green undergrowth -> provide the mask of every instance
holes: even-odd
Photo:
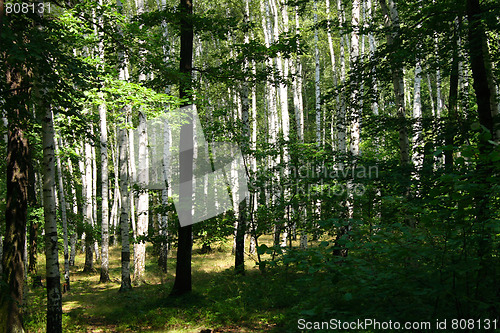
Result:
[[[76,265],[71,268],[71,291],[63,295],[63,328],[65,332],[198,332],[209,329],[219,332],[281,332],[291,325],[287,321],[293,313],[294,305],[304,296],[294,288],[294,282],[297,276],[285,270],[267,269],[264,275],[250,256],[246,260],[246,274],[242,276],[235,275],[233,267],[234,258],[231,254],[230,241],[217,250],[204,254],[195,246],[193,253],[193,290],[191,294],[179,297],[170,297],[169,293],[173,285],[175,270],[175,251],[169,254],[168,273],[163,275],[157,264],[157,259],[152,254],[152,246],[148,246],[145,279],[143,284],[134,286],[130,292],[120,293],[120,247],[112,247],[110,251],[110,283],[99,283],[99,265],[95,265],[95,273],[83,273],[84,254],[78,253],[76,260]],[[45,311],[46,297],[44,288],[31,288],[31,279],[25,315],[25,326],[28,332],[45,332]],[[42,278],[45,271],[43,254],[38,257],[38,271]]]

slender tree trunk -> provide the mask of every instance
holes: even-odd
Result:
[[[58,254],[57,215],[55,197],[55,149],[53,119],[51,108],[46,106],[46,112],[42,121],[44,166],[43,181],[45,229],[46,263],[47,299],[47,332],[62,332],[62,298],[60,284],[60,278]]]
[[[402,65],[393,63],[391,68],[392,74],[393,86],[395,97],[395,101],[397,109],[397,115],[400,121],[399,136],[400,158],[401,165],[408,165],[409,161],[409,144],[406,120],[406,113],[404,97],[404,89]],[[392,32],[387,33],[387,42],[390,46],[399,43],[399,30],[400,28],[399,17],[394,0],[383,0],[379,0],[380,5],[384,16],[384,25],[392,30]]]
[[[235,241],[236,239],[235,254],[235,269],[237,273],[244,274],[245,270],[244,257],[245,238],[247,219],[248,198],[244,198],[239,204],[239,208],[238,210],[239,214],[237,224]],[[249,95],[249,88],[247,82],[243,82],[242,90],[240,95],[242,108],[241,118],[243,126],[243,137],[242,142],[243,154],[249,156],[249,143],[251,135],[249,113],[250,106]],[[245,0],[245,22],[249,22],[249,0]],[[245,43],[249,42],[248,31],[245,35]],[[248,62],[245,60],[244,68],[248,69]],[[237,199],[241,201],[241,198]]]
[[[25,274],[25,283],[28,273],[37,274],[37,259],[38,237],[38,233],[40,226],[36,219],[30,219],[29,228],[29,253],[25,253],[27,254],[28,265]],[[36,197],[37,189],[36,174],[33,167],[33,158],[30,150],[29,154],[28,175],[29,175],[28,202],[28,206],[33,207],[40,207],[37,202],[37,195]],[[28,252],[28,246],[26,246],[25,251]],[[26,245],[28,245],[28,238],[26,241]],[[41,190],[37,192],[41,192]]]
[[[414,88],[413,111],[414,128],[413,145],[413,153],[412,158],[414,166],[416,170],[415,176],[418,180],[418,176],[419,172],[423,165],[423,151],[422,122],[422,114],[421,91],[421,80],[422,70],[421,66],[420,61],[417,61],[415,68]]]
[[[292,70],[294,76],[293,85],[294,99],[295,115],[297,126],[297,133],[299,141],[303,143],[304,135],[304,117],[303,110],[302,87],[302,66],[301,62],[300,55],[297,55],[295,59],[295,70]],[[297,6],[295,8],[295,34],[298,36],[300,33],[300,25],[299,10]],[[297,41],[298,45],[297,46],[298,51],[300,52],[300,46],[299,41]]]
[[[458,40],[460,22],[457,16],[455,26],[453,38],[454,45],[453,46],[453,55],[451,67],[449,90],[449,102],[448,119],[447,121],[448,125],[445,131],[445,145],[452,149],[454,142],[454,134],[452,128],[455,128],[453,123],[457,120],[458,114],[457,110],[458,98],[459,69],[458,48],[461,46],[458,44],[459,38]],[[446,170],[451,171],[453,168],[453,150],[448,148],[445,152],[445,166]]]
[[[179,94],[181,99],[189,97],[188,90],[191,85],[191,78],[193,51],[193,24],[190,18],[193,10],[193,3],[189,0],[181,0],[179,9],[181,14],[180,29],[180,42],[181,46],[180,53],[180,72],[184,74],[179,86]],[[176,269],[176,275],[172,291],[172,295],[179,295],[191,292],[192,288],[191,274],[192,238],[192,225],[187,220],[188,224],[184,227],[179,224],[178,233],[178,245]],[[180,185],[184,182],[191,182],[193,177],[193,159],[191,154],[186,154],[180,161]],[[180,141],[183,146],[193,147],[193,120],[191,117],[186,123],[181,126]],[[186,197],[185,201],[192,206],[192,188],[185,193]],[[191,219],[193,215],[188,215]]]
[[[359,0],[354,0],[352,3],[352,7],[351,26],[353,30],[351,36],[351,46],[350,50],[351,62],[351,75],[355,77],[350,81],[353,81],[353,87],[351,95],[351,101],[352,105],[351,110],[351,133],[350,151],[353,156],[359,156],[360,134],[360,125],[361,109],[359,87],[361,83],[357,73],[356,67],[360,56],[359,39],[360,13],[361,5]]]
[[[366,17],[367,22],[366,27],[368,28],[375,23],[373,22],[372,7],[372,0],[366,0],[366,10],[367,8]],[[375,39],[373,33],[369,31],[368,36],[370,55],[371,59],[375,54],[376,48]],[[378,96],[378,87],[377,80],[375,74],[375,68],[373,68],[372,73],[372,87],[371,87],[374,96]],[[379,109],[377,97],[375,97],[372,102],[372,110],[374,115],[379,115]]]
[[[149,181],[148,148],[148,136],[147,131],[146,116],[142,110],[139,113],[139,124],[138,128],[139,136],[139,143],[138,160],[139,164],[138,175],[138,180],[140,188],[140,191],[137,210],[138,214],[137,223],[137,237],[144,237],[147,235],[149,219],[149,194],[147,188]],[[144,278],[145,265],[146,247],[145,240],[141,240],[135,245],[134,262],[134,282],[139,284],[143,282]]]
[[[2,276],[3,272],[3,233],[0,233],[0,276]],[[2,117],[2,122],[5,128],[5,133],[6,133],[3,138],[5,142],[5,146],[8,147],[9,140],[8,139],[8,122],[6,117]],[[5,152],[6,156],[8,152],[8,150],[7,149]],[[1,301],[1,297],[0,299]],[[0,304],[1,306],[1,302]]]
[[[54,143],[56,152],[56,160],[58,179],[58,187],[59,191],[61,216],[62,220],[63,233],[64,255],[64,276],[68,292],[70,289],[70,281],[69,262],[68,239],[68,224],[66,202],[64,190],[64,183],[61,164],[59,153],[61,144],[54,139]]]
[[[110,278],[109,277],[109,205],[108,200],[109,190],[108,183],[109,185],[108,170],[108,144],[107,131],[106,108],[104,104],[99,105],[100,126],[101,164],[101,181],[102,191],[101,195],[102,199],[102,221],[101,228],[102,232],[101,249],[101,267],[100,282],[103,283],[109,282]]]
[[[85,213],[84,217],[85,223],[85,257],[84,272],[91,272],[93,269],[93,216],[92,181],[92,153],[90,143],[86,142],[84,145],[85,155],[85,165],[84,169],[85,175],[85,181],[83,185],[81,185],[85,187]]]
[[[340,90],[340,103],[339,112],[337,118],[337,146],[338,152],[341,156],[346,153],[346,108],[345,93],[343,87],[341,92]],[[342,15],[343,9],[343,5],[341,0],[337,0],[337,8],[339,20],[340,38],[340,85],[345,83],[346,70],[345,61],[344,24],[344,20]]]
[[[126,291],[131,289],[130,266],[129,220],[128,181],[128,173],[127,169],[128,165],[127,158],[127,146],[128,142],[126,133],[127,129],[119,129],[120,141],[119,167],[120,171],[120,188],[122,203],[120,219],[122,247],[121,258],[121,284],[120,291]]]
[[[316,142],[318,146],[321,146],[322,141],[321,130],[321,102],[320,79],[320,60],[319,55],[318,36],[318,32],[317,28],[315,28],[314,33],[315,62],[315,103],[316,125]],[[314,23],[316,27],[318,21],[317,6],[317,0],[314,0],[313,4],[314,18]]]
[[[107,131],[106,106],[104,103],[103,96],[100,96],[101,102],[98,107],[100,122],[100,151],[101,173],[101,196],[102,200],[101,205],[101,220],[101,263],[100,282],[103,283],[109,282],[110,278],[109,277],[109,187],[108,164],[108,138]],[[99,36],[98,51],[100,62],[99,66],[100,70],[104,70],[104,32],[98,31],[96,25],[96,34]],[[97,19],[99,25],[103,26],[103,18],[101,14]],[[98,0],[99,6],[103,6],[103,0]]]
[[[163,160],[165,164],[163,166],[163,170],[165,182],[165,188],[162,192],[162,204],[164,210],[168,204],[168,198],[171,191],[168,185],[168,174],[171,172],[170,167],[170,155],[172,138],[171,137],[171,131],[169,126],[165,126],[163,134],[163,153]],[[159,258],[159,265],[163,272],[167,274],[167,264],[169,247],[168,236],[168,213],[163,212],[161,217],[160,224],[159,232],[163,239],[161,243],[160,253]]]
[[[437,117],[441,117],[442,115],[443,106],[442,91],[441,92],[442,83],[441,70],[439,66],[436,69],[436,107]],[[439,52],[438,48],[439,42],[437,34],[435,32],[434,37],[435,49],[436,57],[440,58],[439,57]]]
[[[92,205],[91,203],[92,211],[92,228],[94,232],[97,225],[97,166],[96,149],[94,143],[91,147],[92,171],[92,180],[91,184],[92,188]],[[93,245],[93,254],[94,252],[96,262],[100,261],[99,260],[99,250],[97,238],[93,237],[94,242]],[[91,133],[94,134],[94,127],[92,123],[91,128]]]
[[[121,200],[119,186],[119,160],[118,141],[117,126],[116,123],[113,127],[114,139],[114,143],[111,152],[115,177],[114,178],[114,188],[113,201],[110,218],[110,222],[113,234],[113,240],[112,245],[116,247],[118,237],[117,233],[119,229],[119,212],[121,208]]]
[[[429,73],[426,74],[427,79],[427,83],[428,85],[431,108],[431,112],[434,117],[436,116],[436,113],[434,99],[432,85],[431,79]]]
[[[73,230],[70,237],[70,247],[69,266],[74,266],[75,262],[76,251],[77,233],[75,226],[75,222],[72,221],[73,226]],[[75,181],[70,181],[71,193],[71,199],[72,197],[71,203],[73,214],[76,217],[78,214],[78,201],[77,194],[76,190]],[[73,168],[72,163],[70,158],[68,158],[68,166],[69,174],[73,176]]]

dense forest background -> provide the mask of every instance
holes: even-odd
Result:
[[[435,320],[448,320],[447,330],[500,329],[499,150],[500,5],[495,0],[409,0],[331,0],[159,1],[68,1],[0,2],[1,139],[0,180],[0,284],[0,332],[61,331],[306,331],[334,318],[347,322],[368,318],[389,322],[431,322],[433,326],[420,330],[437,331]],[[202,222],[180,227],[176,190],[169,186],[149,187],[152,149],[159,145],[174,149],[167,134],[153,134],[149,124],[186,106],[197,109],[179,125],[181,142],[188,143],[199,137],[198,116],[207,145],[193,148],[177,168],[181,180],[190,180],[200,155],[215,163],[215,142],[231,142],[241,149],[248,193],[238,196],[238,182],[226,185],[232,208]],[[189,208],[205,212],[219,204],[206,176],[192,181]],[[376,327],[357,328],[361,331],[372,332]]]

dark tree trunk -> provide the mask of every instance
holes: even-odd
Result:
[[[37,273],[36,262],[37,264],[37,241],[38,237],[39,225],[34,219],[31,219],[29,226],[28,267],[28,273]],[[36,194],[36,185],[35,174],[33,166],[33,161],[31,151],[29,151],[29,156],[28,173],[29,177],[28,200],[30,207],[38,207],[37,199]]]
[[[7,176],[6,186],[7,190],[6,196],[7,200],[5,213],[6,223],[6,231],[4,240],[2,261],[3,271],[3,281],[6,285],[7,290],[0,293],[0,332],[24,332],[22,318],[21,307],[23,299],[24,271],[24,264],[23,260],[25,249],[28,197],[29,175],[28,167],[29,161],[29,149],[28,140],[25,133],[27,111],[25,103],[29,91],[23,88],[26,84],[20,71],[10,68],[7,72],[7,82],[11,90],[11,94],[6,97],[6,108],[8,117]]]
[[[247,202],[246,198],[240,202],[239,207],[239,213],[237,225],[236,235],[235,258],[235,269],[236,273],[240,274],[244,274],[245,270],[244,259],[244,239],[246,231],[246,222],[247,206]]]
[[[457,18],[453,38],[453,56],[450,77],[449,102],[448,122],[445,132],[445,143],[448,148],[445,152],[445,167],[448,172],[451,172],[453,168],[453,155],[454,133],[455,129],[454,123],[457,119],[458,85],[459,76],[458,71],[458,65],[459,61],[458,56],[458,50],[459,48],[458,41],[460,22]]]
[[[29,231],[29,254],[28,273],[32,273],[36,274],[37,272],[36,266],[37,258],[37,242],[39,227],[39,225],[34,219],[30,220]]]
[[[494,171],[488,156],[492,149],[492,145],[488,140],[488,136],[483,133],[480,137],[479,148],[481,156],[476,168],[478,182],[482,183],[482,187],[475,196],[476,214],[476,224],[479,231],[477,249],[481,267],[478,272],[476,287],[476,298],[481,301],[489,300],[492,296],[492,290],[497,286],[487,282],[486,276],[496,276],[496,266],[492,257],[492,236],[494,232],[491,221],[490,201],[489,196],[491,189],[487,179]],[[489,58],[488,49],[486,45],[486,34],[481,19],[481,9],[479,0],[467,0],[467,15],[469,23],[468,39],[469,43],[469,50],[473,80],[473,86],[475,91],[478,110],[479,122],[483,126],[495,137],[492,103],[491,99],[492,93],[491,80],[492,74],[486,63]],[[492,314],[497,313],[493,307]]]
[[[487,47],[485,49],[486,40],[486,36],[484,28],[481,22],[481,10],[479,0],[467,0],[467,13],[469,24],[469,30],[468,34],[469,42],[469,49],[473,81],[473,86],[475,91],[478,108],[479,122],[494,135],[493,129],[494,129],[493,123],[492,110],[490,102],[491,94],[489,82],[491,75],[487,70],[486,61],[489,57]]]
[[[179,94],[181,99],[189,97],[187,92],[191,86],[191,78],[193,51],[193,25],[191,16],[193,8],[192,0],[180,0],[181,27],[180,48],[180,72],[184,74],[181,78],[179,85]],[[174,295],[181,295],[192,291],[191,270],[192,242],[192,225],[189,223],[183,227],[179,224],[178,231],[178,246],[175,282],[171,294]],[[180,157],[180,183],[192,180],[193,170],[193,150],[189,150]],[[182,126],[180,136],[180,144],[184,147],[188,146],[193,147],[193,120],[191,116]],[[189,198],[189,192],[185,194],[192,206],[192,194]]]

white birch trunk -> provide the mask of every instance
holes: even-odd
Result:
[[[322,139],[321,130],[321,102],[320,97],[321,99],[320,84],[320,60],[319,56],[318,35],[318,31],[315,27],[314,33],[315,60],[315,103],[316,137],[316,142],[318,146],[321,146]],[[318,22],[317,7],[317,0],[314,0],[313,4],[314,18],[314,23],[316,27]]]
[[[375,39],[373,33],[369,31],[368,36],[370,55],[370,59],[374,56],[376,49]],[[372,4],[372,0],[366,0],[367,16],[366,15],[368,26],[373,25]],[[375,96],[377,96],[378,87],[377,82],[375,75],[375,68],[373,68],[372,73],[373,77],[372,84],[372,88]],[[372,101],[372,110],[374,115],[379,115],[379,108],[377,98]]]
[[[128,131],[128,148],[129,178],[131,183],[137,183],[137,174],[135,158],[135,145],[134,132],[131,128]],[[133,236],[135,240],[137,233],[135,212],[135,200],[134,195],[130,195],[130,215],[132,224]],[[128,114],[128,122],[131,123],[130,117]],[[136,244],[134,242],[134,256],[135,254],[135,248]]]
[[[340,94],[340,102],[339,113],[337,119],[337,143],[338,153],[345,154],[346,150],[346,108],[345,93],[343,88]],[[340,84],[344,85],[346,74],[345,54],[344,33],[344,21],[342,13],[343,13],[343,5],[341,0],[337,0],[337,8],[339,20],[340,36]]]
[[[46,267],[47,299],[47,327],[53,329],[60,327],[62,319],[62,300],[60,284],[60,277],[58,255],[57,215],[55,200],[55,148],[54,137],[53,116],[50,107],[47,107],[42,123],[43,157],[44,164],[43,177],[43,201],[45,224]]]
[[[94,225],[93,218],[92,177],[92,150],[89,142],[85,142],[85,181],[84,185],[85,189],[85,213],[84,215],[86,231],[85,234],[85,260],[84,271],[89,271],[93,270],[93,238],[91,233]]]
[[[87,220],[85,219],[86,213],[87,201],[87,187],[85,161],[86,161],[85,152],[85,144],[86,143],[82,142],[82,146],[75,149],[76,154],[80,157],[78,161],[78,165],[81,177],[82,184],[81,188],[82,202],[82,207],[80,207],[82,215],[84,219],[83,223],[86,228]],[[84,229],[80,235],[81,239],[81,252],[84,253],[86,252],[85,247],[85,235],[86,233]]]
[[[439,67],[437,67],[436,72],[436,107],[437,117],[441,117],[442,116],[443,106],[442,91],[441,93],[442,83],[441,71]],[[439,57],[438,46],[439,41],[438,40],[437,34],[435,34],[434,41],[435,41],[435,45],[436,57]]]
[[[139,114],[139,124],[138,128],[139,136],[139,143],[138,160],[139,164],[138,175],[138,182],[140,187],[140,191],[137,210],[138,215],[137,222],[137,237],[144,237],[147,235],[149,219],[149,195],[146,188],[149,181],[148,147],[148,138],[147,131],[146,116],[141,110]],[[135,283],[142,283],[144,280],[146,245],[145,241],[143,240],[136,242],[134,260],[134,279]]]
[[[100,282],[104,283],[109,281],[109,207],[108,198],[109,192],[108,161],[108,143],[107,130],[106,107],[104,104],[99,105],[100,129],[101,163],[101,174],[102,180],[101,184],[102,188],[102,211],[101,238],[102,236],[101,245],[101,271]]]
[[[94,229],[97,225],[97,167],[96,150],[94,145],[91,146],[92,156],[92,214],[93,216],[92,221],[92,225]],[[99,249],[97,239],[94,239],[94,249],[95,259],[97,263],[100,257],[99,253]],[[93,126],[92,124],[92,133],[94,133]]]
[[[414,128],[413,145],[413,151],[412,158],[416,171],[415,176],[417,180],[418,178],[419,171],[423,165],[422,142],[422,129],[421,125],[422,115],[421,92],[421,80],[422,70],[421,66],[420,61],[418,61],[415,68],[414,92],[413,109]]]
[[[70,237],[70,248],[69,265],[74,267],[75,262],[76,250],[77,234],[76,229],[74,225],[75,222],[73,220],[73,230]],[[70,181],[71,191],[71,204],[72,208],[73,216],[77,216],[78,212],[77,199],[75,183],[74,181]],[[68,166],[69,174],[73,176],[73,166],[70,158],[68,158]]]
[[[351,94],[351,101],[352,105],[351,110],[351,135],[350,150],[353,156],[359,156],[360,134],[360,118],[361,114],[360,109],[361,106],[360,101],[359,86],[361,82],[357,79],[355,79],[354,88]],[[352,13],[351,26],[353,30],[351,36],[351,47],[350,51],[351,59],[351,71],[353,71],[359,59],[360,52],[359,47],[359,31],[360,9],[360,0],[354,0],[352,3]]]
[[[337,86],[337,75],[336,62],[332,36],[331,29],[330,4],[330,0],[326,0],[326,4],[327,26],[327,36],[328,42],[331,61],[333,78],[333,84]]]
[[[127,144],[126,129],[119,129],[120,139],[120,154],[119,158],[120,178],[120,190],[122,199],[122,203],[120,220],[122,244],[121,263],[121,284],[120,291],[126,291],[131,289],[130,268],[130,254],[129,231],[128,183],[127,160]]]
[[[384,17],[384,26],[392,28],[393,32],[387,34],[387,40],[388,44],[393,44],[395,37],[398,37],[400,25],[398,12],[394,0],[388,0],[386,5],[385,0],[379,0],[381,5]],[[406,117],[406,112],[404,96],[403,68],[393,68],[392,73],[393,85],[398,117],[403,121]],[[399,131],[400,160],[402,165],[406,165],[410,162],[409,153],[409,145],[408,134],[405,125],[401,123]]]
[[[70,288],[69,258],[68,245],[68,226],[67,219],[66,202],[64,190],[64,183],[62,171],[61,162],[59,154],[60,152],[59,148],[61,146],[61,140],[59,137],[59,146],[57,140],[54,140],[54,144],[56,152],[56,161],[58,177],[58,185],[60,200],[60,206],[62,222],[63,232],[64,256],[64,273],[65,283],[67,283],[68,292]]]
[[[436,117],[436,112],[434,100],[433,93],[431,78],[428,72],[426,76],[427,77],[427,81],[429,93],[430,99],[431,108],[431,112],[434,117]]]
[[[117,140],[119,148],[119,154],[118,158],[119,162],[120,194],[121,200],[120,226],[122,246],[121,259],[121,283],[120,292],[131,290],[130,267],[130,250],[129,229],[129,199],[128,192],[129,176],[132,169],[131,166],[135,167],[134,162],[130,163],[127,144],[128,145],[127,130],[120,127]],[[121,66],[119,74],[119,79],[123,81],[128,80],[128,69],[125,54],[121,50],[118,54],[118,59]],[[122,110],[122,116],[126,119],[122,124],[123,127],[126,123],[129,115],[131,111],[129,106],[125,106]],[[123,11],[123,5],[120,0],[117,0],[119,11]],[[121,31],[119,31],[121,37],[123,38]],[[131,149],[133,150],[133,145]]]
[[[302,67],[300,57],[298,54],[295,59],[295,68],[292,68],[292,72],[294,76],[293,82],[293,86],[295,115],[297,126],[297,131],[299,142],[303,142],[304,138],[304,117],[303,110],[302,87]],[[295,8],[295,31],[296,35],[300,35],[300,25],[299,10],[297,6]],[[298,51],[300,51],[300,44],[297,44]],[[294,64],[293,60],[291,64]]]

